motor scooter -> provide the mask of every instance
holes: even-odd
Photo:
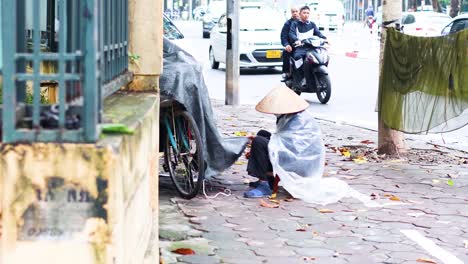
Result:
[[[326,104],[329,100],[331,96],[331,83],[328,69],[329,57],[327,49],[325,48],[326,40],[315,36],[302,40],[298,46],[304,46],[308,48],[305,57],[296,61],[291,55],[291,57],[289,78],[283,80],[288,87],[300,95],[303,92],[312,93],[316,93],[319,101],[323,104]]]

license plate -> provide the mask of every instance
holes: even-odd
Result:
[[[281,50],[270,50],[266,51],[266,58],[271,59],[277,58],[281,58],[282,52]]]

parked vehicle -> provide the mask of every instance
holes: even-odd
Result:
[[[171,40],[176,40],[185,38],[184,37],[184,36],[181,32],[175,25],[169,17],[165,14],[163,14],[163,35],[167,38]]]
[[[464,30],[468,28],[468,14],[463,14],[456,17],[442,29],[441,34],[441,35],[445,35],[458,32]]]
[[[211,33],[212,28],[214,27],[219,20],[219,19],[221,15],[222,14],[226,12],[226,5],[227,5],[225,1],[211,1],[202,20],[203,29],[202,30],[203,38],[209,38]]]
[[[401,22],[403,27],[402,32],[406,34],[417,36],[423,36],[427,37],[436,36],[440,36],[440,34],[442,27],[451,21],[451,17],[445,14],[426,11],[428,12],[407,12],[403,14]]]
[[[327,41],[316,36],[301,41],[302,45],[310,48],[305,57],[301,65],[297,65],[293,58],[291,58],[291,64],[292,77],[284,81],[286,85],[298,94],[303,92],[312,93],[316,93],[319,100],[322,104],[326,104],[329,100],[331,96],[331,83],[328,70],[329,56],[325,45]],[[297,70],[302,70],[304,74],[297,74]],[[305,77],[303,79],[299,76]]]
[[[342,2],[338,0],[327,0],[325,1],[320,1],[317,10],[317,17],[318,23],[316,22],[319,28],[319,29],[339,31],[343,30],[344,24],[344,20],[345,10]],[[311,20],[315,22],[312,17]]]
[[[207,7],[205,6],[199,6],[195,8],[192,13],[193,19],[197,21],[202,20],[206,12]]]
[[[240,60],[239,65],[244,68],[249,67],[276,67],[282,65],[282,50],[284,49],[280,41],[280,36],[282,25],[285,21],[277,18],[281,16],[281,14],[271,9],[258,6],[241,6],[240,13],[240,22],[239,45]],[[213,29],[211,33],[209,52],[209,56],[212,69],[218,69],[220,63],[225,63],[226,59],[227,18],[225,13],[220,18],[218,23]]]

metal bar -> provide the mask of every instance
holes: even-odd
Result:
[[[12,53],[19,52],[26,52],[26,47],[25,22],[26,24],[25,17],[25,11],[26,9],[25,0],[17,0],[16,13],[16,17],[12,17],[11,19],[15,19],[17,24],[14,28],[11,28],[11,30],[16,30],[16,45],[14,49],[7,51],[10,52],[15,51]],[[24,102],[26,97],[26,83],[16,82],[16,102]],[[26,72],[26,60],[20,60],[16,62],[16,72],[22,73]],[[12,11],[10,10],[3,10],[6,11]]]
[[[85,70],[83,88],[84,86],[84,106],[83,117],[84,139],[88,142],[95,142],[97,139],[97,131],[98,105],[96,93],[97,92],[96,87],[98,87],[97,74],[97,59],[96,61],[98,28],[96,18],[97,12],[97,6],[95,0],[84,0],[83,12],[85,15],[83,21],[85,32],[85,55]]]
[[[67,130],[63,131],[57,130],[42,129],[40,133],[38,133],[35,131],[24,129],[18,129],[14,137],[14,141],[19,142],[84,142],[83,133],[83,129],[71,130]]]
[[[76,74],[66,74],[60,75],[60,73],[56,74],[42,74],[37,76],[38,81],[56,80],[60,79],[62,77],[64,81],[77,81],[81,80],[81,79],[80,75]],[[21,81],[29,81],[34,79],[34,75],[29,73],[20,73],[18,74],[14,74],[12,75],[16,77],[16,80]]]
[[[124,54],[124,59],[125,69],[128,69],[128,22],[129,18],[128,13],[128,0],[124,0],[124,7],[125,11],[124,18],[124,36],[125,40],[124,45],[125,43]]]
[[[62,56],[66,53],[67,43],[67,28],[68,30],[67,23],[68,16],[67,18],[66,13],[68,2],[68,0],[61,0],[62,5],[59,5],[60,9],[59,12],[60,16],[59,37],[59,75],[58,81],[59,83],[59,129],[63,129],[65,126],[65,112],[67,103],[66,100],[66,82],[64,77],[66,73],[65,69],[66,65],[65,59],[64,61]]]
[[[41,20],[40,13],[41,9],[40,1],[33,1],[33,8],[32,12],[33,16],[33,52],[34,56],[33,65],[33,109],[32,113],[33,121],[33,129],[40,128],[40,103],[41,93],[39,77],[40,73],[40,62],[39,58],[40,50],[40,42],[41,34],[40,26]]]
[[[110,81],[104,84],[102,88],[102,98],[106,98],[114,93],[122,87],[129,83],[133,78],[133,73],[127,71],[127,72],[124,73],[117,76],[117,77]]]
[[[2,0],[2,20],[1,22],[3,39],[9,40],[3,42],[3,76],[14,76],[16,68],[15,62],[13,54],[16,49],[17,41],[16,31],[15,31],[17,24],[16,18],[14,14],[17,7],[17,0]],[[12,109],[15,109],[16,103],[16,99],[15,82],[13,78],[3,78],[3,90],[2,94],[3,100],[2,123],[2,134],[3,142],[9,143],[14,142],[15,121],[16,115]]]
[[[36,57],[37,57],[41,60],[53,61],[57,61],[60,59],[67,61],[80,59],[84,56],[83,55],[80,51],[76,51],[73,53],[64,54],[60,57],[58,53],[42,53],[37,56],[33,54],[29,53],[18,53],[14,54],[15,61],[16,60],[23,59],[28,60],[32,60]]]
[[[106,40],[105,44],[107,47],[106,58],[106,64],[105,71],[106,76],[104,80],[104,82],[106,82],[111,79],[110,78],[110,60],[111,52],[110,48],[111,40],[111,30],[108,29],[111,25],[111,12],[110,8],[111,8],[110,2],[113,0],[106,0],[106,6],[107,4],[106,11],[106,23],[105,27],[106,35]]]

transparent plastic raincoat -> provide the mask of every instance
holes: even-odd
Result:
[[[270,159],[272,164],[274,173],[279,176],[281,180],[280,184],[294,197],[309,202],[323,205],[336,202],[348,194],[349,187],[345,182],[335,178],[323,178],[325,158],[325,150],[319,125],[312,114],[311,107],[296,114],[287,115],[279,119],[277,125],[277,132],[272,136],[268,146]]]

